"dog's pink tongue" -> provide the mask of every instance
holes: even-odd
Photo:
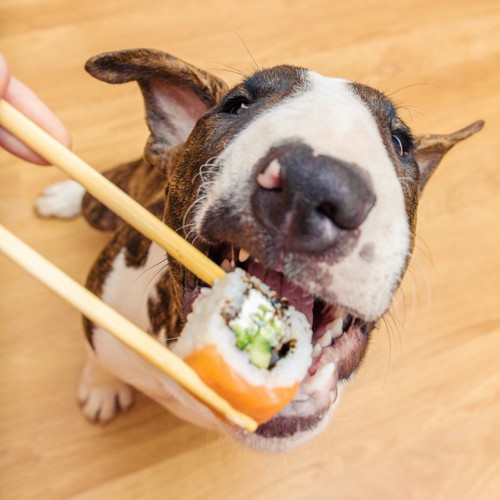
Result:
[[[308,321],[312,324],[313,316],[314,297],[300,287],[291,282],[281,273],[267,268],[251,259],[248,268],[248,273],[256,277],[265,283],[281,297],[286,299],[298,310],[302,312],[306,316]]]

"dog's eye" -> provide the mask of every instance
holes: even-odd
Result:
[[[244,109],[248,109],[248,105],[243,102],[240,103],[232,109],[232,114],[240,114]]]
[[[241,114],[244,110],[248,109],[248,102],[246,99],[242,98],[238,98],[230,101],[224,106],[222,111],[225,113],[230,114],[237,115]]]
[[[399,156],[403,156],[404,154],[403,144],[402,141],[398,135],[394,134],[393,133],[392,138],[393,142],[395,146],[396,150],[399,155]]]
[[[412,145],[411,138],[402,132],[392,132],[392,140],[396,151],[399,156],[402,157],[409,153],[411,149]]]

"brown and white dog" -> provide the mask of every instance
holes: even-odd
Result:
[[[306,315],[313,327],[314,361],[296,399],[269,422],[260,426],[254,435],[234,430],[217,419],[208,409],[97,326],[85,322],[90,347],[78,394],[86,417],[98,421],[108,421],[132,403],[132,386],[142,391],[180,417],[191,422],[223,430],[256,450],[283,451],[311,437],[326,426],[344,384],[351,378],[361,362],[372,330],[387,309],[409,263],[414,244],[417,204],[423,188],[445,153],[455,144],[482,129],[481,121],[451,135],[431,135],[415,138],[398,115],[395,105],[382,93],[370,87],[291,66],[280,66],[256,72],[229,91],[223,80],[160,51],[140,49],[108,53],[90,59],[85,68],[96,78],[111,83],[137,81],[145,98],[147,124],[151,132],[142,160],[119,166],[105,175],[223,267],[241,266],[270,285]],[[113,238],[98,258],[88,278],[88,287],[135,323],[175,350],[175,339],[181,334],[191,304],[203,283],[89,195],[83,196],[83,189],[70,181],[48,189],[38,201],[38,211],[43,215],[69,216],[82,210],[89,222],[98,229],[116,230]]]

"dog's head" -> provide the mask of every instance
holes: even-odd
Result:
[[[387,309],[406,269],[413,248],[418,200],[423,188],[445,153],[455,144],[481,129],[480,121],[452,135],[414,137],[389,98],[373,88],[342,79],[324,77],[312,71],[290,66],[280,66],[256,72],[230,91],[220,79],[164,53],[148,50],[133,50],[106,54],[92,59],[86,67],[95,77],[113,83],[137,80],[145,97],[147,120],[151,133],[145,152],[145,159],[167,173],[165,222],[224,267],[242,266],[288,298],[311,322],[314,334],[314,362],[295,400],[251,437],[239,436],[259,448],[283,449],[314,434],[327,423],[342,383],[352,377],[363,357],[371,332]],[[169,268],[177,297],[176,314],[184,319],[201,283],[173,261]]]

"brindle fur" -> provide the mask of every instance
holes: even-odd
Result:
[[[197,96],[207,109],[215,105],[227,90],[227,85],[221,80],[170,55],[155,50],[140,49],[107,53],[90,59],[86,65],[87,71],[97,78],[110,83],[122,83],[133,80],[138,82],[145,99],[146,117],[151,134],[146,145],[143,159],[120,165],[104,174],[110,180],[160,219],[164,218],[165,206],[165,194],[168,190],[168,180],[175,169],[180,150],[179,141],[187,138],[176,138],[175,133],[165,134],[163,128],[166,121],[169,129],[174,129],[175,125],[170,123],[168,115],[163,115],[156,101],[153,88],[160,86],[166,89],[180,87]],[[87,193],[84,198],[82,206],[84,216],[93,227],[102,230],[116,230],[115,235],[102,252],[89,273],[86,285],[95,295],[102,295],[104,282],[118,253],[125,247],[127,266],[140,267],[146,259],[151,242],[141,234],[123,222],[111,211]],[[167,337],[176,337],[184,324],[183,312],[183,269],[172,261],[167,272],[162,275],[156,287],[159,300],[149,300],[148,307],[152,322],[153,333],[157,335],[162,328],[166,329]],[[85,318],[84,325],[88,339],[92,343],[92,324]]]
[[[421,194],[427,182],[432,175],[444,155],[454,146],[465,139],[480,131],[484,125],[484,121],[479,120],[468,126],[454,133],[446,135],[440,135],[430,134],[417,137],[415,144],[416,153],[415,154],[419,167],[420,175],[420,192]]]
[[[111,83],[137,81],[144,96],[147,122],[151,133],[146,145],[143,159],[119,166],[105,174],[108,178],[167,224],[186,237],[183,226],[184,215],[195,199],[198,185],[194,180],[197,168],[204,163],[207,152],[196,151],[210,138],[213,131],[206,131],[201,123],[201,135],[191,142],[191,149],[184,147],[186,137],[179,137],[174,121],[175,117],[163,112],[156,93],[183,92],[196,97],[201,104],[192,111],[194,122],[206,111],[220,103],[228,89],[225,83],[216,77],[165,53],[152,50],[138,49],[108,53],[92,58],[85,67],[96,78]],[[104,282],[118,253],[125,247],[127,265],[137,267],[141,266],[147,257],[150,241],[120,220],[99,202],[87,195],[83,204],[85,218],[95,227],[104,230],[116,230],[114,237],[101,254],[92,269],[87,282],[88,289],[101,296]],[[169,258],[169,264],[157,283],[157,300],[149,299],[148,310],[154,334],[165,328],[167,338],[173,338],[179,335],[184,324],[184,292],[186,281],[193,278],[174,260]],[[420,192],[446,152],[457,143],[480,130],[484,122],[476,122],[460,131],[449,135],[425,135],[414,139],[416,164],[412,167],[412,175],[419,180]],[[379,92],[356,83],[357,91],[375,116],[379,111],[376,106],[385,106],[389,101]],[[413,235],[415,230],[418,194],[406,195],[407,211]],[[90,323],[86,321],[86,331],[90,341],[92,336]],[[218,153],[210,150],[211,157]],[[391,155],[394,149],[388,147]]]
[[[136,161],[120,165],[105,173],[103,175],[143,206],[154,204],[158,201],[163,202],[164,196],[163,192],[166,184],[166,175],[161,171],[142,159]],[[86,193],[82,202],[82,210],[88,222],[97,229],[106,231],[115,230],[121,222],[120,218],[105,206],[88,193]]]

